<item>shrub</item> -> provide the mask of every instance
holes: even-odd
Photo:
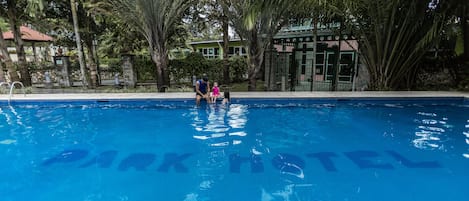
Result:
[[[113,59],[110,59],[106,60],[108,68],[107,70],[110,72],[115,73],[122,73],[122,71],[121,60],[117,58]]]
[[[199,53],[192,52],[185,59],[175,59],[169,61],[169,68],[171,80],[177,84],[186,84],[191,83],[192,76],[196,75],[199,79],[203,74],[207,74],[212,82],[216,81],[220,82],[223,81],[223,61],[219,59],[206,59]],[[135,69],[137,74],[138,82],[152,81],[156,81],[156,68],[150,57],[142,56],[136,56],[134,62]],[[244,80],[247,70],[247,60],[243,57],[233,57],[229,59],[230,73],[230,79],[234,82],[240,82]],[[121,59],[105,59],[108,66],[108,71],[122,73]]]
[[[203,74],[207,74],[212,82],[215,81],[221,82],[223,79],[223,60],[217,59],[207,59],[203,57],[200,53],[190,53],[185,59],[171,60],[170,63],[170,70],[172,78],[176,83],[190,82],[192,75],[196,75],[199,79]],[[230,73],[230,79],[234,82],[238,82],[243,80],[246,73],[247,67],[246,59],[242,57],[234,57],[229,59]]]
[[[234,82],[241,82],[245,80],[248,67],[247,61],[246,58],[242,57],[233,57],[229,59],[230,63],[230,77],[233,83]]]
[[[138,82],[152,81],[156,81],[156,68],[150,57],[144,56],[136,56],[134,62],[134,66],[136,71]]]

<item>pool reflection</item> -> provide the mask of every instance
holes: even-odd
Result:
[[[189,114],[192,115],[193,123],[191,124],[196,132],[193,136],[194,139],[207,141],[209,146],[216,147],[220,147],[232,145],[237,145],[243,143],[242,137],[245,137],[247,134],[244,130],[247,120],[247,106],[235,104],[229,105],[209,105],[204,109],[196,108]]]
[[[451,129],[452,125],[448,124],[448,118],[444,117],[440,118],[439,119],[437,113],[433,113],[417,112],[418,117],[414,121],[417,125],[415,133],[415,137],[412,141],[414,147],[421,149],[445,149],[444,144],[448,137],[446,133],[447,129]]]
[[[469,145],[469,120],[467,120],[466,123],[465,127],[465,131],[463,131],[463,136],[464,134],[466,138],[465,140],[467,145]],[[469,160],[469,147],[467,148],[465,153],[463,153],[463,157],[468,158]]]

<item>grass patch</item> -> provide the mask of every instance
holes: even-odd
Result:
[[[233,83],[229,86],[231,87],[230,91],[239,92],[247,92],[248,90],[248,82],[246,81],[247,82],[237,83]],[[264,82],[262,81],[257,81],[256,86],[256,90],[254,91],[265,91],[264,88]]]

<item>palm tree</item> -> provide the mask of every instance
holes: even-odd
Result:
[[[439,33],[442,29],[446,17],[440,9],[439,5],[433,8],[428,6],[431,0],[357,0],[355,1],[350,1],[344,16],[348,21],[348,28],[350,28],[357,38],[359,43],[359,52],[361,56],[361,60],[366,66],[370,75],[370,89],[375,90],[393,90],[401,88],[409,80],[408,76],[415,72],[417,64],[430,47],[435,45]]]
[[[291,1],[281,0],[258,1],[246,0],[231,0],[226,8],[225,12],[229,18],[236,31],[243,41],[247,42],[248,52],[248,59],[249,63],[248,72],[248,77],[249,81],[248,90],[253,92],[256,88],[257,78],[264,60],[264,52],[271,44],[273,37],[287,21],[288,17],[285,17],[292,3]]]
[[[157,72],[157,84],[160,90],[164,90],[163,85],[170,86],[169,72],[168,65],[169,61],[168,56],[168,47],[169,39],[175,35],[179,24],[182,22],[182,18],[190,6],[195,1],[189,0],[175,0],[171,1],[165,0],[108,0],[107,2],[116,15],[128,24],[134,26],[147,40],[151,57],[156,66]]]
[[[88,87],[89,85],[87,73],[85,64],[84,59],[83,49],[82,47],[80,34],[78,25],[77,8],[78,4],[74,0],[70,0],[73,23],[75,34],[75,38],[78,51],[78,56],[81,74],[82,78],[81,76],[82,82],[84,87]]]

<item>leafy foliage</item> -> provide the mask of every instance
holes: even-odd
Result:
[[[207,74],[209,76],[210,80],[220,82],[223,78],[223,61],[218,59],[207,59],[203,57],[200,53],[192,53],[184,59],[174,60],[170,61],[171,77],[177,82],[185,82],[189,81],[193,74],[200,78],[203,74]],[[242,57],[233,57],[229,59],[229,66],[231,74],[230,77],[232,77],[234,81],[243,81],[244,77],[247,67],[246,59]]]
[[[356,7],[349,6],[350,12],[345,17],[349,18],[349,27],[355,34],[359,43],[361,60],[368,68],[370,75],[370,87],[374,90],[392,90],[406,87],[406,83],[412,80],[418,63],[428,49],[435,45],[439,34],[442,29],[445,17],[439,9],[438,5],[434,8],[428,7],[430,1],[414,0],[362,0],[353,2]]]
[[[257,78],[263,63],[265,49],[270,46],[274,35],[279,31],[282,26],[288,22],[289,7],[292,5],[290,1],[284,0],[255,1],[247,0],[233,0],[225,2],[229,5],[224,7],[224,11],[229,18],[232,25],[242,40],[246,42],[248,49],[249,66],[248,70],[249,84],[249,90],[255,90]]]
[[[150,55],[157,68],[156,70],[156,74],[158,86],[170,85],[168,66],[168,51],[170,47],[170,43],[178,41],[173,39],[174,36],[180,36],[182,20],[182,18],[192,3],[194,1],[182,0],[175,0],[171,1],[161,0],[108,0],[106,5],[108,9],[111,9],[111,13],[130,26],[134,27],[145,38],[148,43]]]
[[[142,82],[151,81],[155,81],[156,79],[155,73],[156,69],[155,65],[152,61],[148,56],[136,56],[135,59],[134,63],[137,74],[137,77],[138,81]]]

